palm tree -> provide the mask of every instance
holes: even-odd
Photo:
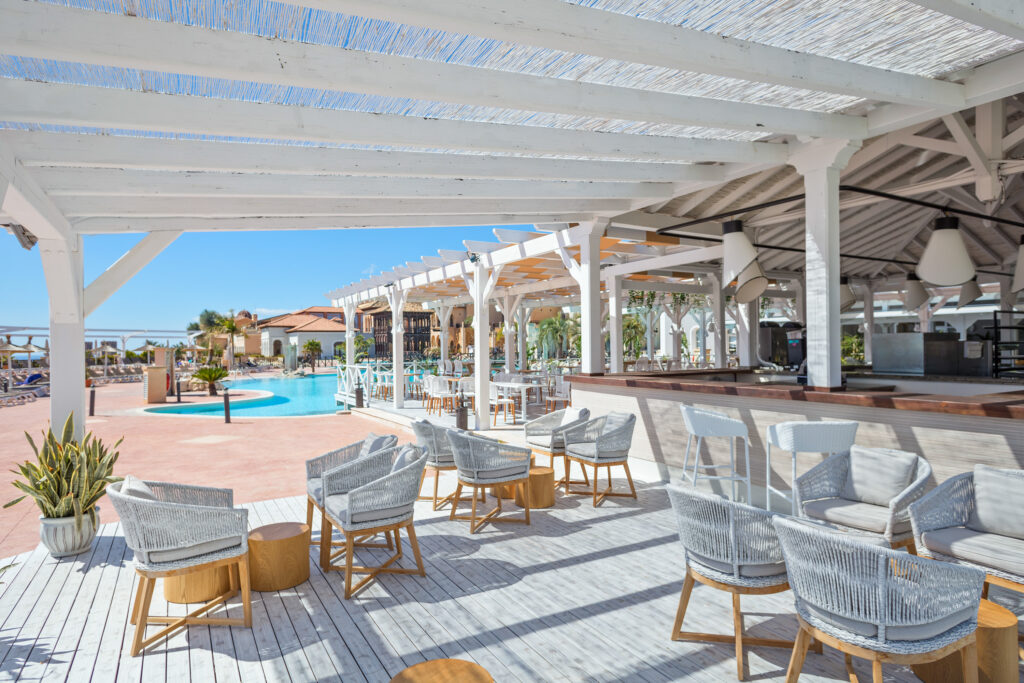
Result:
[[[228,376],[228,372],[223,367],[204,367],[197,370],[193,375],[194,379],[207,383],[208,392],[210,396],[217,396],[217,388],[216,383]]]
[[[544,350],[546,355],[547,349],[552,348],[555,350],[556,358],[563,358],[562,352],[565,343],[568,338],[569,326],[568,321],[563,317],[558,315],[541,321],[538,327],[537,344],[539,348]]]
[[[320,341],[316,339],[309,339],[304,343],[303,348],[305,352],[312,371],[315,373],[315,360],[320,357],[322,350],[322,346]]]
[[[198,315],[198,328],[203,332],[208,350],[207,364],[211,364],[213,355],[213,334],[219,330],[220,322],[223,317],[217,312],[210,309],[205,309]]]
[[[236,322],[233,315],[229,317],[222,317],[219,322],[218,331],[227,334],[228,367],[229,369],[233,366],[234,358],[234,336],[241,331]]]
[[[645,346],[645,327],[636,315],[628,314],[622,318],[622,340],[624,348],[630,356],[638,357]]]

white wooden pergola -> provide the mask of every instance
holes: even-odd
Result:
[[[841,212],[879,230],[867,245],[897,256],[925,237],[920,220],[839,194],[840,173],[854,168],[876,187],[913,194],[943,192],[994,210],[1019,211],[1012,179],[1022,168],[1010,155],[1023,138],[1015,96],[1024,90],[1024,19],[1017,4],[1003,0],[803,0],[788,3],[519,0],[515,3],[399,0],[312,0],[123,4],[76,0],[72,5],[0,0],[0,223],[40,251],[50,297],[53,420],[85,412],[82,342],[85,317],[183,232],[479,225],[580,225],[428,268],[425,273],[396,274],[391,297],[409,296],[408,286],[440,269],[455,269],[475,301],[515,289],[498,284],[505,250],[556,255],[579,292],[584,320],[585,369],[596,371],[601,285],[607,273],[645,256],[647,271],[692,264],[714,269],[718,247],[700,243],[669,245],[663,254],[617,254],[625,263],[603,264],[601,238],[620,228],[651,230],[801,186],[809,201],[747,217],[749,226],[807,250],[806,256],[774,254],[765,266],[805,278],[811,385],[839,385],[838,277],[840,269]],[[82,234],[143,232],[140,243],[87,287],[82,279]],[[979,225],[970,246],[989,262],[1005,263],[1013,233]],[[916,177],[915,155],[930,170],[948,156],[947,173]],[[688,230],[695,238],[719,233],[713,223]],[[865,278],[899,274],[885,268]]]

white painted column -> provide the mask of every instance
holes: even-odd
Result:
[[[448,359],[450,338],[450,327],[451,315],[454,309],[453,305],[441,303],[436,309],[436,313],[439,321],[440,369],[438,374],[443,374],[445,364]]]
[[[406,381],[404,370],[404,317],[403,313],[407,294],[405,290],[392,286],[389,291],[388,298],[392,314],[393,376],[394,391],[393,396],[393,406],[397,409],[404,408],[404,394]]]
[[[874,324],[874,287],[873,283],[869,282],[863,285],[864,317],[864,360],[865,364],[872,364],[872,351]]]
[[[528,362],[528,328],[532,307],[520,306],[517,312],[518,329],[517,334],[519,370],[526,370]]]
[[[859,142],[840,140],[819,139],[799,146],[790,156],[789,162],[804,177],[805,193],[805,224],[806,252],[805,256],[808,386],[826,389],[834,389],[842,386],[841,361],[841,330],[839,304],[840,249],[839,194],[840,172],[860,146]]]
[[[581,374],[603,374],[605,369],[604,358],[604,346],[602,342],[602,303],[600,289],[600,241],[608,221],[595,221],[589,234],[581,241],[579,270],[576,278],[580,288],[581,298]]]
[[[346,358],[345,360],[346,368],[352,368],[355,364],[355,340],[357,332],[356,325],[356,305],[354,301],[344,300],[343,305],[345,319],[346,333]]]
[[[620,373],[624,370],[623,357],[624,353],[623,340],[623,317],[622,276],[613,276],[605,280],[609,295],[609,337],[610,365],[609,369],[611,373]]]
[[[726,296],[723,292],[720,283],[722,277],[719,273],[711,276],[712,281],[711,306],[712,317],[715,323],[715,333],[712,339],[712,344],[714,359],[714,367],[723,368],[727,366],[727,338],[725,307],[725,300]]]
[[[505,362],[505,371],[510,373],[514,371],[516,367],[516,347],[514,338],[515,330],[515,318],[523,295],[515,295],[505,294],[502,300],[501,307],[501,311],[503,318],[503,327]]]
[[[471,282],[471,294],[474,304],[473,320],[474,338],[474,385],[476,413],[476,429],[485,429],[489,423],[490,363],[489,342],[490,313],[489,308],[489,280],[497,281],[497,273],[490,277],[484,265],[477,263]]]
[[[666,310],[661,311],[659,325],[659,354],[671,358],[675,357],[675,350],[677,346],[674,342],[674,333],[671,321]]]
[[[52,428],[58,433],[70,414],[74,415],[76,439],[84,437],[87,417],[85,383],[84,295],[81,239],[77,236],[68,241],[52,239],[39,240],[38,244],[48,291],[50,314],[50,418]]]
[[[760,298],[752,302],[737,305],[737,350],[740,366],[755,367],[759,366],[757,346],[758,342],[759,314]]]

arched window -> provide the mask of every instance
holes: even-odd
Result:
[[[282,340],[274,340],[273,345],[273,355],[282,355]]]

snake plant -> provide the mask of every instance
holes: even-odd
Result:
[[[22,479],[14,481],[13,485],[25,494],[7,503],[5,509],[29,497],[33,498],[45,518],[75,517],[77,528],[81,529],[83,519],[88,516],[93,525],[97,523],[95,505],[104,494],[106,486],[122,479],[111,474],[119,455],[117,449],[124,439],[119,439],[111,449],[89,432],[80,442],[74,438],[74,414],[68,417],[58,438],[50,427],[43,435],[43,440],[39,448],[26,431],[26,437],[36,457],[36,462],[27,460],[12,472],[21,475]]]

